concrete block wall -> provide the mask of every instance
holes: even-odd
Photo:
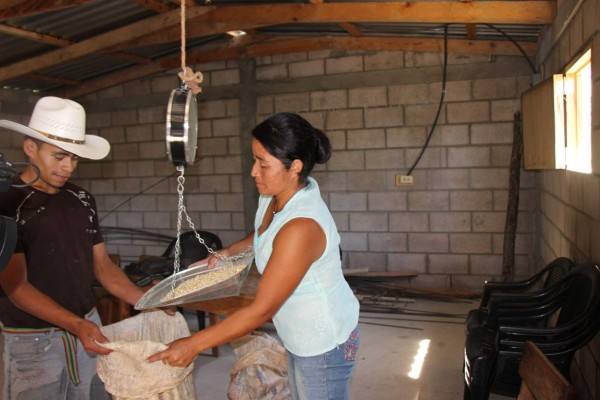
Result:
[[[324,198],[334,214],[341,235],[345,268],[369,268],[376,271],[415,270],[420,275],[409,283],[426,287],[465,287],[479,290],[484,280],[500,277],[514,113],[520,109],[520,94],[530,86],[531,71],[522,57],[450,54],[444,104],[428,147],[413,172],[414,187],[396,187],[395,175],[405,174],[421,152],[434,120],[442,88],[442,55],[437,53],[338,51],[326,50],[199,65],[195,69],[204,73],[204,92],[199,95],[199,160],[185,171],[185,199],[188,214],[197,228],[217,233],[226,244],[240,237],[251,228],[257,195],[249,174],[252,161],[249,132],[256,123],[278,111],[298,112],[329,135],[335,150],[332,159],[325,165],[317,166],[313,174],[320,184]],[[106,137],[113,146],[108,160],[81,162],[74,181],[96,194],[103,226],[137,229],[174,237],[178,218],[177,172],[167,159],[164,141],[166,104],[171,90],[179,86],[175,70],[118,86],[79,99],[88,112],[88,132]],[[534,174],[523,172],[515,268],[516,277],[530,276],[534,249],[536,193]],[[167,244],[141,240],[113,240],[109,234],[108,248],[128,263],[143,254],[161,255]],[[183,230],[189,229],[184,217]]]
[[[441,87],[441,55],[434,54],[390,52],[368,53],[313,52],[303,55],[263,57],[257,60],[255,84],[296,80],[313,73],[313,81],[306,81],[294,92],[259,95],[257,114],[259,121],[277,112],[290,111],[299,113],[328,134],[334,147],[333,157],[325,166],[318,166],[313,175],[320,183],[323,196],[334,215],[341,235],[345,267],[384,271],[415,270],[420,274],[411,284],[432,287],[468,287],[479,290],[484,279],[498,279],[501,272],[503,236],[507,203],[508,166],[511,155],[513,116],[520,108],[520,93],[530,86],[530,77],[520,58],[502,57],[498,64],[510,65],[513,73],[505,75],[499,66],[490,65],[487,57],[463,55],[451,57],[445,100],[429,146],[413,173],[415,185],[411,187],[395,186],[395,176],[407,172],[424,145],[437,110]],[[517,276],[529,275],[534,246],[535,180],[532,173],[523,173],[517,245]],[[474,80],[469,68],[489,67],[485,75]],[[429,73],[426,77],[421,76],[426,68]]]
[[[588,48],[592,48],[592,153],[593,173],[585,174],[563,171],[546,171],[540,173],[540,192],[539,253],[538,267],[557,256],[567,256],[578,262],[587,262],[600,263],[600,244],[596,239],[600,234],[600,100],[600,10],[600,0],[584,0],[576,2],[566,1],[559,3],[559,10],[555,23],[548,31],[542,42],[542,49],[537,58],[544,78],[556,73],[564,72],[567,66]],[[600,399],[600,334],[593,341],[578,352],[572,367],[572,379],[582,399]]]

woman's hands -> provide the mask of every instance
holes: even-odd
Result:
[[[185,367],[194,361],[198,353],[195,349],[194,342],[191,336],[176,340],[169,345],[168,349],[150,356],[146,361],[151,362],[161,361],[164,363],[174,367]]]

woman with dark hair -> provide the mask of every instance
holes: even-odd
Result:
[[[251,173],[260,195],[253,232],[218,253],[228,256],[240,253],[250,246],[254,247],[256,265],[261,277],[255,299],[250,305],[239,310],[219,323],[188,337],[172,343],[168,349],[149,358],[150,362],[161,360],[173,366],[188,366],[197,354],[207,349],[230,341],[248,333],[271,319],[288,352],[288,375],[293,399],[313,400],[348,399],[349,381],[355,365],[359,344],[358,320],[359,303],[343,277],[339,250],[340,238],[331,214],[322,199],[317,182],[309,175],[316,163],[324,163],[331,157],[331,145],[326,135],[295,113],[279,113],[260,123],[252,132],[252,147],[254,162]],[[216,262],[215,257],[209,257],[208,264]]]

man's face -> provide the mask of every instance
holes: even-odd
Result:
[[[67,182],[78,163],[78,156],[53,145],[37,141],[27,139],[24,144],[25,152],[29,157],[31,162],[39,168],[40,172],[40,178],[33,186],[37,189],[49,193],[56,193]]]

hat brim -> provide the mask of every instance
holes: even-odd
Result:
[[[110,150],[110,145],[107,140],[99,136],[86,134],[84,144],[76,144],[48,138],[37,131],[21,124],[7,120],[0,120],[0,127],[5,128],[24,134],[33,138],[60,148],[68,152],[84,158],[96,160],[102,159],[106,157]]]

